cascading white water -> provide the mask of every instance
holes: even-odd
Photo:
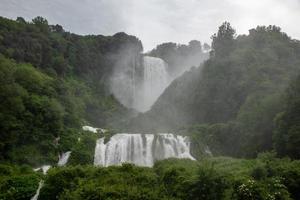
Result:
[[[58,166],[62,166],[66,165],[71,154],[71,151],[66,151],[68,152],[62,153],[63,154],[59,156],[59,160],[57,164]]]
[[[51,165],[44,165],[40,167],[34,169],[34,171],[38,171],[42,170],[42,171],[44,175],[48,173],[47,172],[51,167]]]
[[[38,200],[38,196],[39,198],[40,191],[44,184],[44,182],[42,179],[39,183],[38,189],[37,190],[35,194],[31,199],[32,200]]]
[[[195,160],[190,153],[190,143],[188,138],[183,136],[175,135],[170,133],[150,134],[130,134],[120,133],[112,136],[108,142],[104,145],[104,138],[100,138],[97,142],[95,150],[94,165],[100,166],[104,166],[119,165],[122,163],[127,162],[135,164],[139,166],[147,166],[151,167],[156,160],[160,160],[172,157],[177,158],[187,158]]]
[[[62,166],[66,165],[71,154],[71,151],[67,151],[67,152],[61,154],[63,155],[59,155],[59,160],[57,164],[58,166]],[[42,179],[39,183],[38,190],[37,188],[35,195],[30,199],[33,200],[38,200],[38,199],[40,192],[40,191],[44,184],[44,182]],[[43,165],[42,167],[36,168],[33,170],[36,171],[42,170],[43,174],[46,175],[48,170],[51,168],[51,165]]]
[[[167,65],[162,59],[148,56],[144,56],[142,63],[137,64],[136,62],[125,62],[125,60],[123,64],[120,64],[115,68],[111,78],[111,90],[115,97],[124,105],[129,108],[137,109],[137,111],[144,112],[150,109],[151,107],[157,99],[163,92],[170,82],[169,76],[167,72]]]
[[[148,56],[144,56],[144,80],[143,85],[141,93],[141,99],[137,99],[136,102],[136,107],[138,111],[144,112],[150,109],[151,107],[162,93],[166,89],[170,82],[170,80],[169,76],[167,72],[167,65],[162,59]]]

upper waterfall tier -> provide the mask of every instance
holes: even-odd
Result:
[[[111,79],[111,85],[110,83],[111,90],[114,95],[119,101],[121,103],[128,108],[132,108],[140,112],[144,112],[150,109],[154,103],[167,87],[169,85],[170,81],[169,75],[167,71],[167,63],[159,58],[147,56],[142,56],[141,59],[133,58],[129,58],[122,62],[120,60],[120,64],[115,67]]]
[[[137,110],[144,112],[150,109],[151,107],[166,88],[169,84],[170,80],[169,76],[167,72],[167,65],[162,59],[153,57],[145,56],[144,57],[144,76],[143,87],[141,93],[141,99],[135,99],[139,102],[135,102]]]
[[[96,165],[102,166],[119,165],[125,162],[132,163],[141,166],[152,166],[156,160],[160,160],[172,157],[177,158],[185,158],[194,159],[190,153],[190,142],[188,138],[183,136],[180,136],[168,133],[155,134],[130,134],[120,133],[122,134],[117,134],[111,137],[109,141],[104,145],[104,138],[98,139],[95,150],[94,163]]]

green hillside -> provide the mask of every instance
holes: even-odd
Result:
[[[174,81],[159,98],[150,111],[140,115],[131,121],[131,129],[135,130],[160,131],[182,131],[208,143],[216,154],[235,156],[255,156],[257,153],[272,149],[274,144],[272,140],[276,125],[274,121],[286,110],[295,113],[297,109],[293,107],[297,105],[298,93],[297,87],[293,81],[299,73],[300,67],[300,42],[291,38],[276,26],[260,27],[250,30],[248,35],[242,35],[236,36],[235,31],[226,21],[219,29],[218,33],[212,36],[213,41],[209,59],[200,67],[193,68]],[[295,120],[289,124],[283,124],[279,126],[295,126],[299,121]],[[298,144],[299,132],[292,136],[298,138],[293,145]],[[283,118],[287,120],[284,114]],[[291,90],[295,90],[294,94]]]
[[[121,126],[127,116],[131,115],[131,111],[121,105],[111,94],[109,90],[110,76],[116,63],[123,57],[122,50],[129,49],[137,58],[142,50],[142,44],[136,37],[121,33],[110,36],[95,35],[81,36],[64,31],[60,25],[48,25],[47,20],[37,16],[31,23],[19,18],[15,21],[0,17],[0,93],[1,97],[0,114],[0,160],[36,165],[48,162],[52,163],[57,161],[57,155],[63,151],[73,149],[79,137],[84,138],[90,136],[80,133],[81,126],[88,124],[110,129],[117,125]],[[89,156],[92,160],[94,146],[90,148]],[[95,135],[85,141],[92,140],[95,144]],[[84,150],[89,143],[80,144]],[[59,145],[54,141],[60,139]]]

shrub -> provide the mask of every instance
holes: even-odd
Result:
[[[191,185],[190,192],[188,199],[195,200],[219,200],[223,198],[225,193],[225,191],[228,187],[228,184],[225,178],[220,174],[212,167],[208,168],[209,167],[203,167],[203,166],[199,168],[197,180]]]

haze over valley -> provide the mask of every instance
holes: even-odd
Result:
[[[300,199],[300,40],[300,31],[297,20],[300,16],[300,2],[296,0],[237,1],[233,0],[219,1],[180,0],[122,1],[118,0],[106,1],[38,1],[0,0],[0,200],[87,200],[283,200]]]

